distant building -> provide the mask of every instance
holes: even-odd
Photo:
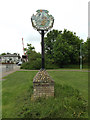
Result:
[[[8,54],[4,55],[0,55],[0,62],[3,63],[16,63],[20,61],[21,61],[21,59],[20,55],[11,54]]]

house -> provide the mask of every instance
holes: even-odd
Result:
[[[0,62],[3,63],[16,63],[22,60],[21,59],[21,58],[19,54],[18,55],[14,54],[7,54],[5,55],[0,55]]]

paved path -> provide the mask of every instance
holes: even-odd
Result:
[[[2,71],[2,78],[16,71],[19,71],[20,69],[19,65],[18,67],[17,65],[13,70],[9,71]]]
[[[69,69],[64,70],[62,69],[63,70],[55,69],[49,69],[46,71],[73,71],[86,72],[90,72],[90,71],[86,70],[79,70],[75,69],[77,70],[73,69],[69,70]],[[40,71],[38,70],[29,70],[21,69],[18,71]]]

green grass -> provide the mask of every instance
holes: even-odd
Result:
[[[57,82],[55,83],[62,84],[66,84],[73,87],[74,88],[79,90],[81,94],[83,94],[84,97],[86,97],[84,98],[88,100],[88,72],[76,71],[48,71],[49,75]]]
[[[2,82],[2,104],[3,118],[10,118],[29,117],[37,117],[41,118],[46,117],[67,117],[65,118],[71,117],[69,118],[76,117],[87,117],[87,102],[86,102],[88,98],[88,73],[86,72],[80,72],[62,71],[48,71],[48,72],[55,82],[55,96],[54,98],[50,98],[46,100],[43,98],[39,99],[36,101],[31,101],[31,96],[33,92],[33,85],[32,81],[34,76],[36,75],[37,71],[19,71],[5,77],[6,80]],[[79,92],[80,90],[80,94]]]
[[[23,99],[26,95],[28,88],[30,88],[32,85],[32,80],[34,76],[37,72],[16,72],[12,74],[7,76],[7,77],[4,78],[7,80],[3,81],[2,86],[3,90],[2,88],[2,99],[3,107],[2,105],[3,109],[2,108],[3,112],[3,117],[7,117],[5,118],[9,117],[12,118],[10,117],[14,117],[17,115],[15,115],[16,113],[15,112],[22,107],[23,103]],[[18,105],[15,107],[15,106],[17,103]],[[18,100],[19,98],[19,102]]]

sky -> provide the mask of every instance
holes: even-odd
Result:
[[[89,0],[43,0],[45,1],[41,0],[0,0],[0,54],[5,52],[6,54],[7,52],[14,53],[18,53],[21,55],[23,55],[23,51],[22,40],[23,37],[24,43],[24,47],[27,47],[27,43],[32,44],[37,52],[41,52],[41,43],[40,45],[41,40],[41,36],[39,32],[32,27],[31,21],[31,17],[34,13],[35,15],[38,9],[44,9],[49,11],[49,15],[50,13],[54,18],[54,24],[52,29],[62,30],[63,31],[65,29],[69,30],[77,33],[75,34],[85,41],[87,40],[88,34],[88,4]]]

